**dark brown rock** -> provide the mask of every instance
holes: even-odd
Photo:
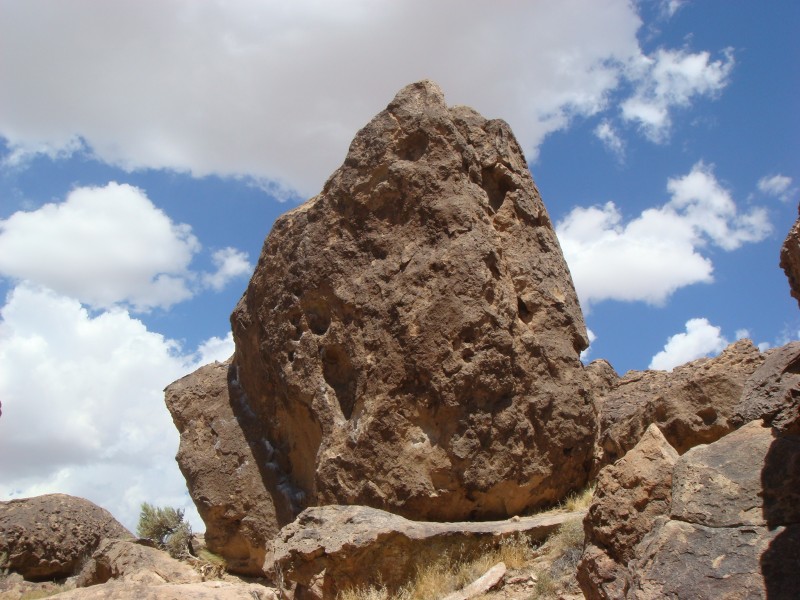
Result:
[[[780,254],[780,267],[784,270],[789,282],[791,296],[797,300],[800,306],[800,217],[790,230],[782,246]]]
[[[0,502],[0,556],[6,555],[5,564],[0,567],[19,573],[26,579],[35,580],[62,578],[75,575],[104,539],[129,538],[134,537],[109,512],[85,499],[61,494],[51,494],[36,497]]]
[[[755,420],[710,445],[693,448],[680,457],[673,472],[673,498],[669,517],[661,517],[635,550],[635,558],[628,563],[632,582],[628,598],[800,598],[800,483],[800,435],[778,435]]]
[[[310,589],[319,598],[332,600],[344,589],[381,584],[393,591],[410,579],[418,566],[432,563],[444,556],[467,559],[495,547],[505,539],[522,537],[540,542],[566,521],[582,518],[584,513],[577,512],[535,517],[523,517],[497,522],[475,522],[449,523],[415,522],[387,512],[363,506],[328,506],[308,508],[291,524],[283,528],[274,541],[273,552],[269,557],[275,572],[280,572],[286,580],[298,585],[297,597],[309,597]]]
[[[729,433],[735,427],[731,420],[738,404],[747,379],[764,362],[764,357],[750,340],[738,340],[715,358],[702,358],[676,368],[671,372],[659,371],[629,372],[601,399],[599,445],[600,460],[595,470],[620,458],[636,444],[651,423],[658,425],[668,442],[681,454],[696,445],[710,443]]]
[[[364,504],[420,519],[447,520],[501,518],[556,501],[585,484],[592,452],[595,416],[578,355],[589,344],[575,291],[549,218],[527,168],[526,159],[505,122],[485,119],[468,107],[448,108],[437,85],[422,81],[407,87],[355,137],[343,166],[330,177],[321,194],[275,221],[251,282],[231,318],[240,380],[249,402],[263,424],[277,464],[290,479],[297,504]]]
[[[271,481],[274,490],[280,486],[270,472],[262,472],[259,466],[269,467],[269,448],[265,445],[259,424],[238,387],[235,370],[228,361],[205,366],[168,386],[166,390],[166,404],[181,435],[177,460],[195,504],[206,525],[205,543],[210,550],[225,557],[230,572],[260,576],[268,543],[278,531],[280,522],[290,522],[292,515],[281,495],[274,500],[264,481]]]
[[[764,423],[783,433],[800,433],[800,342],[792,342],[784,346],[769,351],[764,362],[747,381],[739,404],[733,417],[733,424],[740,425],[758,419],[763,419]]]
[[[623,597],[629,585],[629,574],[625,565],[633,558],[636,546],[651,529],[656,518],[669,513],[673,470],[679,455],[666,440],[655,424],[649,426],[639,443],[618,462],[601,470],[592,502],[585,519],[586,547],[578,567],[577,577],[585,596],[591,600]]]

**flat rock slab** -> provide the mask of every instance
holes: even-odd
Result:
[[[274,590],[258,584],[218,581],[208,581],[197,583],[150,585],[138,583],[115,582],[74,590],[54,596],[60,600],[249,600],[278,600],[279,596]]]
[[[523,517],[491,522],[425,522],[411,521],[397,515],[369,507],[329,505],[307,509],[291,524],[283,528],[274,542],[271,558],[274,571],[281,573],[286,580],[296,583],[301,590],[315,590],[318,598],[333,599],[344,589],[381,583],[391,590],[399,587],[410,579],[418,565],[432,563],[444,557],[468,558],[499,544],[502,540],[518,536],[534,541],[541,541],[565,522],[584,517],[582,511],[545,516]]]

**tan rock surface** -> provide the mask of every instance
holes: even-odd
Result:
[[[764,423],[784,433],[800,434],[800,342],[792,342],[782,347],[770,350],[765,361],[748,379],[733,418],[734,424],[739,425],[758,419],[763,419]]]
[[[283,528],[274,542],[273,553],[268,559],[272,561],[274,573],[280,572],[286,580],[299,584],[300,595],[313,588],[320,599],[333,599],[343,589],[362,586],[382,584],[393,590],[410,579],[418,565],[429,564],[446,555],[468,558],[499,544],[505,538],[521,536],[537,541],[543,540],[562,523],[583,515],[579,512],[535,517],[523,517],[497,522],[471,522],[451,523],[417,522],[380,510],[362,506],[329,506],[308,508],[291,524]]]
[[[150,585],[142,583],[120,582],[115,581],[100,585],[77,589],[53,596],[59,600],[278,600],[279,596],[273,589],[257,584],[241,582],[210,581],[195,583]]]
[[[601,401],[599,444],[601,459],[595,470],[620,458],[637,443],[651,423],[656,423],[669,443],[681,454],[694,446],[713,442],[733,430],[732,419],[748,377],[763,363],[764,358],[750,340],[739,340],[724,350],[718,357],[698,359],[670,371],[629,371]]]
[[[202,581],[200,574],[187,564],[173,558],[167,552],[129,540],[104,540],[81,572],[80,581],[82,587],[105,583],[111,579],[155,585],[166,583],[189,583]]]
[[[782,246],[780,254],[780,266],[784,271],[788,279],[791,294],[798,302],[800,306],[800,217],[798,219],[790,230]]]
[[[85,499],[63,494],[50,494],[36,497],[0,502],[0,556],[6,555],[6,562],[0,568],[16,572],[30,580],[37,580],[63,578],[76,574],[82,564],[95,550],[104,539],[125,538],[134,537],[109,512]]]
[[[656,517],[669,513],[671,496],[672,474],[678,455],[661,433],[656,424],[651,424],[635,447],[616,463],[603,468],[599,475],[593,500],[584,521],[587,545],[578,567],[578,580],[586,597],[593,600],[623,597],[628,585],[627,562],[633,558],[636,546],[651,529]]]
[[[591,397],[583,382],[579,353],[589,343],[575,292],[551,223],[517,143],[505,122],[485,119],[467,107],[448,108],[438,87],[425,81],[404,88],[383,112],[358,133],[341,168],[330,177],[321,194],[275,221],[248,289],[231,317],[240,379],[250,403],[264,425],[279,469],[290,477],[297,506],[332,503],[369,505],[419,519],[446,520],[500,518],[553,502],[585,484],[592,452],[594,419]]]
[[[165,391],[166,404],[181,435],[177,461],[186,480],[191,495],[206,526],[204,541],[209,550],[225,557],[230,572],[260,576],[267,544],[277,532],[281,524],[290,522],[293,516],[279,493],[274,498],[269,489],[278,489],[280,484],[269,470],[269,449],[264,443],[260,423],[248,406],[237,384],[235,368],[228,361],[205,366],[168,386]]]

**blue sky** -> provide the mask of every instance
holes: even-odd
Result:
[[[797,115],[800,4],[793,1],[573,0],[555,3],[454,1],[232,2],[124,1],[112,3],[0,1],[0,499],[59,491],[90,497],[133,527],[141,501],[191,507],[174,460],[178,437],[163,403],[162,387],[206,362],[231,355],[228,316],[243,291],[274,218],[314,194],[343,159],[352,136],[406,84],[426,77],[438,81],[451,104],[465,104],[512,124],[561,240],[594,340],[586,359],[605,358],[622,374],[628,369],[669,368],[698,356],[713,355],[739,337],[749,337],[764,349],[798,338],[800,318],[777,260],[781,243],[798,214],[800,120]]]

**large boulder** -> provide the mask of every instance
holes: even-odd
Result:
[[[629,372],[615,384],[611,390],[600,399],[599,456],[594,471],[617,460],[636,445],[650,424],[656,423],[668,442],[681,454],[699,444],[708,444],[731,432],[735,426],[732,420],[748,378],[764,362],[764,357],[750,340],[744,339],[731,344],[716,358],[702,358],[678,367],[671,372],[650,370]]]
[[[669,514],[656,519],[652,530],[641,541],[628,565],[632,577],[628,598],[645,599],[666,598],[800,598],[800,483],[800,435],[778,435],[755,420],[714,443],[693,448],[680,457],[673,472],[671,509]]]
[[[5,557],[5,563],[0,565],[0,570],[6,569],[19,573],[27,580],[39,580],[63,578],[75,575],[104,539],[133,538],[132,534],[106,510],[85,499],[63,494],[50,494],[36,497],[0,502],[0,557]]]
[[[487,120],[468,107],[448,107],[438,86],[425,80],[407,87],[355,137],[344,163],[329,179],[319,195],[275,221],[248,288],[231,317],[236,347],[234,363],[248,403],[263,424],[274,470],[288,478],[282,492],[299,507],[332,503],[369,505],[418,519],[448,520],[501,518],[556,501],[587,482],[596,419],[578,355],[589,344],[575,290],[549,218],[515,138],[504,121]]]
[[[600,471],[593,499],[584,521],[586,545],[578,567],[577,577],[586,598],[593,600],[623,598],[629,586],[628,562],[633,558],[636,546],[651,529],[656,518],[669,512],[672,493],[672,474],[678,455],[655,424],[651,424],[638,444],[615,464],[607,466]]]
[[[259,584],[240,581],[211,581],[175,584],[164,584],[156,585],[123,581],[111,581],[105,584],[65,592],[55,596],[60,600],[277,600],[281,598],[276,590]]]
[[[110,580],[117,580],[154,585],[169,583],[189,583],[202,581],[201,575],[189,565],[172,557],[166,552],[133,540],[104,540],[80,572],[80,583],[83,587],[106,583]]]
[[[756,419],[763,419],[764,424],[784,433],[800,433],[800,342],[793,342],[769,351],[764,362],[747,381],[739,403],[733,417],[733,424],[740,425]]]
[[[784,271],[788,279],[790,288],[791,295],[797,300],[800,306],[800,217],[790,230],[782,246],[780,254],[780,266]]]
[[[228,361],[205,366],[166,387],[166,402],[180,435],[180,445],[176,459],[185,478],[191,495],[206,526],[205,543],[210,550],[225,557],[230,572],[260,576],[268,541],[279,531],[279,523],[288,523],[294,516],[279,493],[274,500],[270,491],[280,485],[266,468],[269,463],[268,447],[264,445],[260,423],[248,406],[237,382],[235,368]]]
[[[565,522],[584,517],[582,512],[516,518],[497,522],[458,522],[446,523],[417,522],[380,510],[362,506],[344,506],[331,505],[306,509],[292,524],[283,528],[273,543],[273,550],[268,558],[273,572],[279,573],[289,582],[296,586],[295,597],[334,600],[343,590],[380,584],[393,591],[412,578],[418,567],[430,564],[445,556],[458,560],[467,560],[496,547],[506,539],[524,538],[534,542],[543,540]]]

